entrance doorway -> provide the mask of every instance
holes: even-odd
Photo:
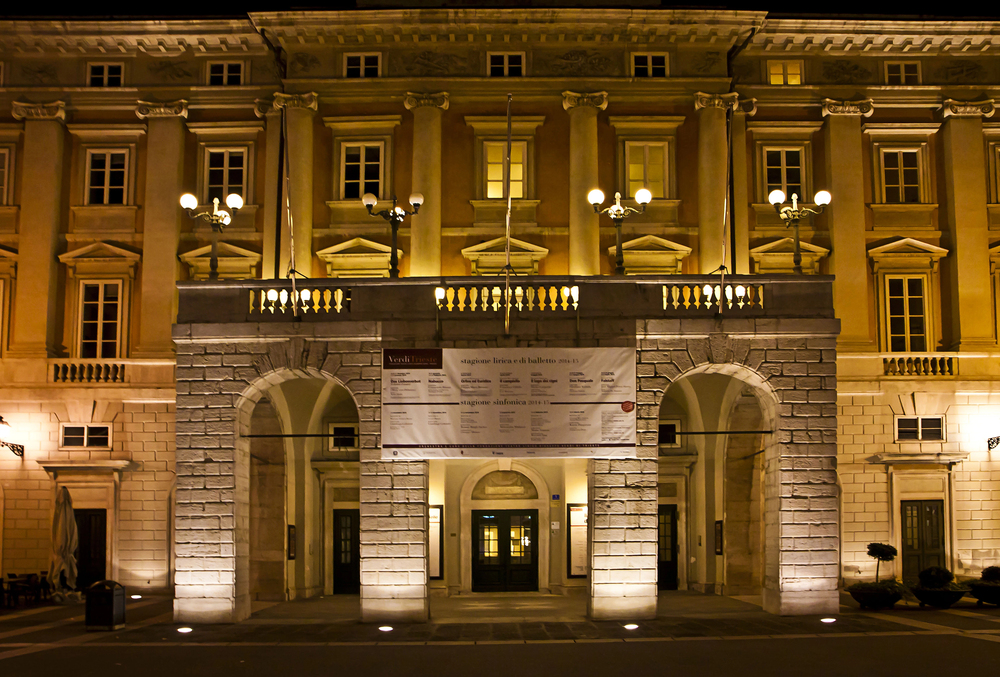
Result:
[[[658,512],[658,590],[678,590],[678,570],[677,561],[678,557],[677,536],[677,506],[670,504],[660,504]]]
[[[474,510],[472,516],[474,545],[472,567],[472,590],[478,592],[538,591],[537,535],[538,525],[538,510]]]
[[[107,509],[75,509],[74,513],[78,531],[77,578],[77,588],[85,591],[92,583],[107,579],[106,564],[107,542]]]
[[[333,514],[333,594],[358,594],[360,590],[360,509],[334,509]]]
[[[905,583],[916,583],[919,572],[930,566],[945,567],[944,510],[943,500],[901,500],[902,520],[902,578]]]

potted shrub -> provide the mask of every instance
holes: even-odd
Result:
[[[890,545],[881,543],[870,543],[867,550],[867,554],[876,560],[876,580],[872,582],[859,582],[847,587],[846,591],[857,601],[862,609],[870,609],[874,610],[890,608],[903,597],[904,586],[894,579],[879,581],[879,567],[881,562],[888,562],[894,560],[897,554],[896,548]]]
[[[910,587],[911,591],[919,601],[921,607],[927,605],[939,608],[948,608],[960,600],[970,589],[954,582],[954,575],[947,569],[940,567],[932,566],[918,573],[919,585]]]
[[[980,579],[969,582],[972,594],[978,600],[977,605],[982,606],[986,603],[992,604],[1000,606],[1000,566],[990,566],[983,569],[981,575]]]

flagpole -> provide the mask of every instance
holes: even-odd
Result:
[[[504,302],[505,306],[505,334],[510,335],[510,309],[511,305],[510,288],[510,275],[511,271],[510,254],[510,245],[511,235],[510,230],[512,203],[510,188],[510,173],[512,138],[512,119],[511,114],[512,94],[508,92],[507,111],[507,137],[504,178],[505,182],[504,189],[507,200],[507,205],[505,223],[505,264],[504,268],[505,282]]]

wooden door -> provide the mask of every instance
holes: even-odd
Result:
[[[919,571],[932,566],[946,567],[944,528],[944,508],[942,500],[901,501],[902,521],[902,578],[905,583],[917,583]]]
[[[677,505],[660,504],[658,514],[658,551],[657,555],[658,567],[658,590],[676,590],[678,586],[678,571],[677,560],[678,556],[677,535]]]
[[[473,511],[472,520],[474,547],[472,555],[472,590],[479,592],[534,591],[538,589],[537,543],[538,523],[537,510],[496,510],[492,511]]]
[[[333,580],[334,594],[358,594],[360,590],[360,509],[334,509],[333,514]]]
[[[86,590],[92,583],[107,579],[106,555],[107,551],[107,509],[75,509],[74,513],[78,531],[77,573],[77,589]]]

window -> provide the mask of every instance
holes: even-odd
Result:
[[[645,53],[633,53],[632,58],[632,73],[634,77],[667,77],[667,58],[665,54]]]
[[[804,147],[763,147],[764,176],[766,185],[764,193],[768,195],[773,190],[780,189],[790,199],[792,194],[797,194],[800,200],[804,198],[808,201],[811,197],[806,198],[803,189],[803,169]]]
[[[901,62],[886,62],[885,67],[885,81],[887,85],[917,85],[921,84],[920,64],[916,61],[903,61]]]
[[[653,198],[667,198],[667,163],[668,151],[666,142],[627,142],[625,147],[627,172],[627,197],[633,198],[638,190],[645,187],[651,192]]]
[[[484,158],[485,162],[484,173],[486,178],[485,193],[487,199],[504,199],[508,196],[504,193],[505,181],[505,168],[506,142],[491,142],[484,142]],[[514,141],[511,145],[510,168],[510,198],[515,199],[521,199],[525,197],[525,172],[526,142],[520,141]]]
[[[208,64],[208,84],[212,86],[233,86],[242,85],[244,80],[244,66],[243,62],[234,61],[236,62],[212,62]]]
[[[112,150],[88,150],[87,170],[87,204],[94,205],[121,205],[126,204],[126,180],[128,173],[128,151],[124,149],[114,149]]]
[[[803,64],[801,61],[789,60],[769,60],[767,63],[767,83],[773,85],[802,85],[802,78]]]
[[[375,78],[381,76],[381,53],[351,53],[344,56],[344,78]]]
[[[10,176],[12,164],[11,159],[12,154],[10,148],[0,148],[0,206],[4,206],[8,204],[9,197],[9,190],[11,186]]]
[[[107,448],[111,447],[110,425],[63,425],[61,447],[79,447]]]
[[[383,182],[383,142],[346,142],[342,144],[341,183],[341,199],[347,200],[358,199],[365,193],[371,193],[380,199],[385,197],[382,190]]]
[[[926,278],[922,275],[914,276],[901,276],[887,275],[885,279],[886,319],[887,348],[892,352],[922,352],[927,350]]]
[[[519,77],[524,75],[524,53],[488,53],[488,75],[492,77]]]
[[[660,421],[658,427],[658,445],[661,447],[667,447],[676,448],[681,446],[680,439],[681,426],[680,421],[674,420],[669,421]]]
[[[81,289],[80,358],[114,359],[119,357],[119,351],[122,286],[121,281],[106,281],[82,282]]]
[[[883,148],[880,153],[882,167],[883,201],[887,203],[921,203],[921,192],[919,151],[910,149],[889,149]]]
[[[352,425],[339,425],[332,422],[329,427],[330,443],[331,450],[339,448],[359,448],[358,433],[357,427]]]
[[[120,63],[89,63],[88,68],[89,73],[88,84],[92,87],[120,87],[123,83],[123,78],[124,66]]]
[[[896,422],[896,441],[944,441],[944,433],[943,416],[933,416],[931,417],[897,417]]]
[[[211,203],[217,197],[221,204],[225,204],[225,199],[229,194],[234,193],[245,199],[246,195],[246,149],[207,149],[205,155],[206,165],[205,182],[207,202]]]

